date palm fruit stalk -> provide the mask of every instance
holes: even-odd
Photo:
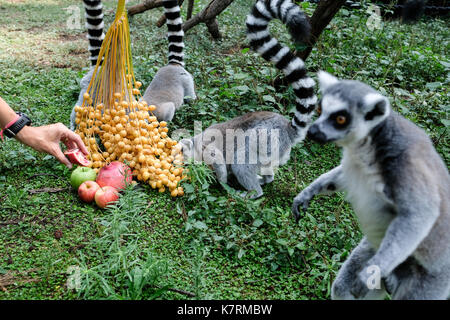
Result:
[[[182,165],[183,158],[178,144],[168,136],[168,130],[167,123],[163,121],[159,122],[152,112],[157,108],[153,105],[148,105],[141,97],[140,88],[142,84],[134,78],[131,54],[129,25],[125,7],[125,0],[119,0],[115,19],[108,31],[103,41],[93,75],[84,97],[82,105],[75,107],[77,128],[75,132],[80,135],[90,152],[91,165],[96,171],[112,161],[126,162],[132,168],[134,176],[140,181],[148,183],[153,188],[163,192],[168,189],[173,197],[184,195],[183,188],[179,186],[179,181],[184,177]]]

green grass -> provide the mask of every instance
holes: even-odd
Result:
[[[193,298],[170,289],[179,289],[194,293],[197,299],[329,299],[331,284],[341,264],[361,237],[358,225],[342,194],[314,199],[306,216],[296,225],[290,213],[291,200],[315,178],[340,163],[340,151],[334,145],[320,146],[308,141],[294,148],[290,161],[277,172],[274,182],[264,187],[265,196],[258,201],[242,200],[216,183],[207,167],[191,166],[192,181],[186,188],[186,196],[173,200],[168,194],[160,194],[145,186],[126,194],[118,208],[105,211],[81,202],[68,185],[69,171],[50,157],[21,146],[15,141],[0,142],[0,280],[12,274],[14,282],[0,289],[0,299],[156,298],[169,299]],[[307,63],[312,73],[322,68],[342,78],[357,79],[368,83],[390,97],[393,108],[426,130],[448,166],[450,160],[448,126],[450,67],[448,21],[424,19],[415,25],[402,25],[397,22],[386,22],[382,30],[371,32],[365,25],[368,16],[363,12],[343,10],[325,31]],[[36,125],[58,122],[69,124],[69,115],[79,93],[79,82],[88,65],[87,45],[84,30],[68,30],[65,23],[68,13],[62,9],[72,5],[73,1],[0,1],[0,41],[3,45],[0,51],[0,96],[14,108],[28,113]],[[271,110],[289,116],[294,101],[291,89],[275,90],[273,82],[279,72],[246,48],[244,21],[252,0],[236,0],[218,19],[224,39],[212,42],[204,25],[194,28],[186,36],[186,67],[194,75],[199,99],[179,111],[170,125],[171,130],[185,128],[192,133],[194,121],[201,119],[204,128],[250,111]],[[154,27],[162,10],[153,10],[131,18],[133,61],[137,78],[147,86],[160,66],[167,63],[165,29]],[[80,292],[66,288],[69,266],[79,266],[83,279]],[[278,22],[270,28],[285,43],[291,46],[287,33]],[[106,1],[106,25],[112,21],[116,1]],[[63,189],[54,193],[32,191],[45,187]],[[314,6],[305,9],[311,14]]]

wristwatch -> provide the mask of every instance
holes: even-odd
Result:
[[[21,129],[25,126],[27,126],[31,125],[31,121],[29,117],[25,114],[20,112],[16,112],[19,116],[19,117],[16,122],[11,125],[3,130],[3,132],[7,137],[12,138],[16,136]]]

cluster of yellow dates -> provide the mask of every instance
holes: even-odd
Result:
[[[163,121],[159,122],[156,117],[150,114],[156,107],[148,104],[144,101],[136,101],[134,97],[140,95],[139,88],[143,85],[137,81],[134,88],[128,92],[128,97],[132,92],[131,99],[127,98],[124,93],[116,92],[110,106],[105,106],[102,102],[94,106],[92,98],[87,91],[84,95],[83,106],[75,106],[77,128],[75,132],[81,137],[88,148],[93,168],[97,171],[107,164],[113,161],[127,162],[131,168],[137,180],[148,183],[154,189],[164,192],[167,188],[173,197],[184,195],[184,189],[179,186],[179,181],[184,178],[182,165],[183,157],[177,141],[171,139],[168,135],[167,123]]]

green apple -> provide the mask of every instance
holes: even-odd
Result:
[[[86,181],[95,181],[97,175],[94,169],[87,167],[78,166],[72,173],[70,178],[70,182],[73,188],[77,190],[82,183]]]

